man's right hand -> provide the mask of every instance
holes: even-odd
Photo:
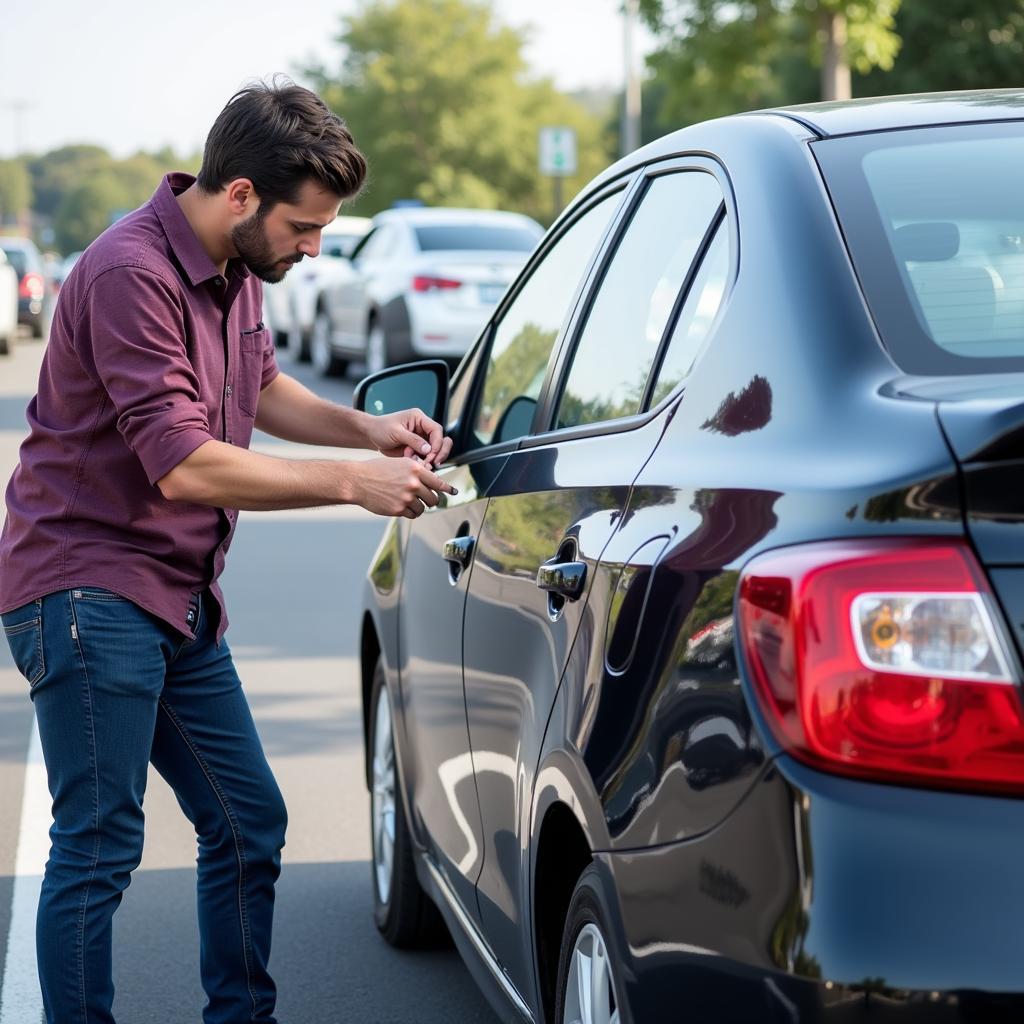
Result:
[[[352,464],[351,485],[353,492],[352,502],[376,514],[416,519],[426,508],[438,505],[440,493],[457,494],[457,490],[431,471],[431,464],[406,457],[398,458],[385,457]]]

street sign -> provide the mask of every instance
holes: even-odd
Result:
[[[539,134],[539,166],[542,174],[559,177],[571,176],[577,172],[576,135],[573,129],[566,127],[543,127]]]

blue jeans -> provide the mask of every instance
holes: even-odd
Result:
[[[143,850],[143,799],[150,760],[170,786],[198,835],[198,910],[202,983],[209,999],[203,1013],[204,1024],[274,1024],[275,986],[268,972],[274,898],[286,825],[285,806],[262,749],[227,643],[216,644],[211,600],[195,597],[196,639],[191,640],[131,602],[97,587],[53,593],[1,617],[16,664],[31,686],[53,803],[54,824],[37,917],[37,954],[48,1024],[112,1024],[111,921]]]

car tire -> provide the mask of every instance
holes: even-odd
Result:
[[[386,942],[398,948],[434,947],[451,941],[439,912],[418,881],[415,868],[413,842],[404,807],[395,754],[392,705],[382,661],[378,659],[373,678],[369,740],[371,797],[371,875],[375,923]]]
[[[44,335],[44,327],[42,317],[34,318],[30,326],[32,338],[41,339]]]
[[[342,376],[347,368],[347,360],[341,358],[331,349],[331,338],[333,331],[329,316],[325,310],[321,308],[317,311],[312,330],[310,344],[310,357],[313,367],[322,377]]]
[[[571,900],[562,939],[557,978],[555,1024],[616,1024],[625,1019],[620,1009],[622,985],[615,975],[618,958],[609,941],[610,929],[601,876],[596,866],[592,864],[580,875]],[[590,978],[589,1001],[581,990],[580,981]]]
[[[381,323],[375,320],[371,322],[367,337],[366,348],[366,368],[367,374],[373,374],[390,366],[388,339],[385,331]]]
[[[14,337],[12,333],[11,335],[4,335],[0,336],[0,355],[8,355],[12,354],[14,346]]]
[[[296,325],[288,331],[287,344],[283,351],[285,361],[294,364],[310,362],[310,340],[309,335]]]

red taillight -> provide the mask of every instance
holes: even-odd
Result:
[[[967,546],[958,543],[902,540],[891,542],[834,542],[770,552],[755,559],[742,574],[739,605],[740,635],[758,701],[778,742],[796,757],[822,769],[869,778],[938,787],[1024,792],[1024,720],[1016,680],[1017,669],[997,607],[985,577]]]
[[[43,277],[39,273],[29,272],[24,275],[21,280],[19,286],[19,294],[21,298],[35,299],[39,299],[43,297],[45,286]]]
[[[418,292],[426,292],[434,290],[450,290],[459,288],[463,285],[461,281],[452,279],[430,276],[416,276],[413,280],[413,289]]]

